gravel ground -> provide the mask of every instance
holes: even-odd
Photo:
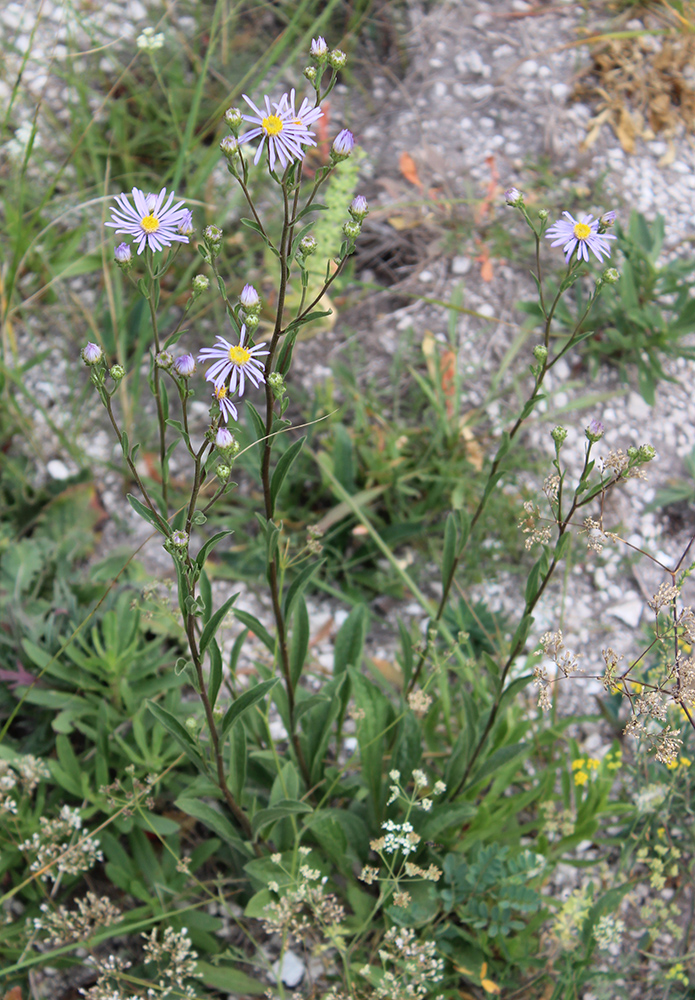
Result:
[[[616,206],[625,217],[631,208],[668,217],[666,252],[688,236],[695,174],[695,151],[687,135],[674,136],[675,157],[667,168],[658,165],[667,147],[663,138],[639,143],[629,158],[607,125],[588,151],[581,147],[593,109],[571,99],[584,51],[572,46],[585,22],[585,8],[575,3],[477,2],[435,4],[428,12],[414,2],[407,7],[410,26],[404,40],[409,67],[401,80],[388,66],[368,76],[371,90],[353,111],[355,132],[367,155],[363,181],[373,209],[370,222],[380,233],[389,228],[394,256],[405,241],[418,259],[395,270],[390,288],[353,313],[344,313],[334,328],[304,344],[296,356],[296,376],[307,386],[325,377],[344,346],[347,328],[366,341],[369,360],[360,377],[384,374],[404,330],[414,330],[415,343],[429,330],[442,340],[448,324],[447,310],[411,297],[415,294],[446,301],[463,284],[466,307],[492,320],[463,315],[457,326],[465,411],[481,403],[521,320],[515,304],[535,296],[526,261],[493,259],[492,280],[482,280],[478,247],[469,231],[460,247],[445,253],[428,201],[403,238],[387,223],[416,190],[402,178],[400,155],[410,154],[425,192],[435,189],[452,202],[484,199],[496,182],[491,213],[518,230],[518,216],[503,205],[502,191],[513,184],[523,190],[537,179],[533,166],[546,161],[561,172],[560,189],[591,192],[602,178],[603,203],[585,205],[593,213]],[[605,368],[590,382],[560,362],[545,383],[550,392],[526,432],[527,447],[552,452],[548,429],[558,419],[568,424],[567,460],[581,463],[584,424],[597,415],[607,427],[598,453],[650,439],[659,459],[649,469],[649,484],[631,483],[611,510],[631,544],[654,551],[664,563],[672,563],[687,542],[687,528],[665,535],[660,517],[643,509],[654,496],[654,486],[682,474],[681,458],[695,445],[695,401],[692,397],[693,364],[680,360],[669,367],[679,382],[663,384],[653,409],[613,370]],[[650,563],[627,568],[623,550],[610,547],[571,570],[571,614],[563,605],[561,587],[550,591],[538,607],[536,633],[563,626],[567,643],[579,652],[588,675],[602,670],[601,647],[609,643],[625,654],[638,650],[637,625],[648,617],[646,604],[661,579]],[[36,38],[29,42],[38,5],[9,3],[0,12],[0,20],[15,37],[16,57],[8,59],[0,96],[7,99],[24,49],[32,49],[24,71],[20,103],[41,93],[61,118],[60,81],[45,72],[48,55],[61,59],[69,31],[83,40],[133,38],[148,24],[147,9],[137,0],[104,4],[78,24],[67,24],[62,6],[44,4]],[[106,471],[101,477],[101,500],[115,520],[104,529],[103,547],[122,543],[124,527],[134,545],[148,537],[139,518],[123,502],[121,477]],[[46,364],[31,372],[31,388],[54,402],[49,412],[58,423],[69,390],[61,348],[56,346]],[[315,600],[311,609],[317,661],[328,669],[332,637],[346,612],[332,600]],[[511,613],[518,612],[518,579],[497,578],[473,595]],[[90,427],[76,442],[98,462],[118,458],[108,432]],[[60,479],[76,469],[46,432],[47,474]],[[239,605],[268,621],[271,607],[265,596],[243,586]],[[168,570],[168,558],[155,540],[142,551],[147,567],[157,575]],[[599,691],[597,682],[565,685],[568,711],[580,706],[587,690]],[[487,410],[493,432],[505,426],[510,414],[500,402]],[[589,392],[604,401],[589,412],[571,412],[574,402]],[[379,630],[370,654],[392,660],[393,650]],[[42,332],[29,325],[19,333],[22,349],[29,352]],[[73,279],[69,291],[89,302],[94,293],[84,279]],[[407,616],[422,617],[410,601],[397,610]],[[38,139],[51,157],[50,139],[41,127]],[[360,276],[380,279],[369,267]],[[517,371],[530,363],[522,352]]]

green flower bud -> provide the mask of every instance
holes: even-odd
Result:
[[[567,438],[567,429],[558,425],[551,430],[551,436],[556,446],[559,449]]]
[[[280,399],[285,393],[285,382],[284,378],[280,372],[275,371],[270,374],[267,381],[270,386],[274,396],[276,399]]]
[[[209,288],[210,282],[208,276],[201,274],[197,274],[192,280],[192,296],[195,301],[201,294]]]
[[[155,364],[160,368],[167,370],[172,368],[174,361],[173,355],[167,351],[161,351],[155,357]]]
[[[221,251],[223,233],[221,229],[214,225],[208,225],[203,231],[203,236],[204,242],[212,258],[217,257]]]
[[[226,123],[234,135],[236,136],[243,122],[243,115],[241,110],[235,107],[234,108],[230,108],[225,112],[224,119]]]
[[[170,537],[171,544],[175,547],[180,549],[184,549],[188,546],[189,540],[189,536],[187,532],[181,530],[173,531]]]
[[[539,344],[534,347],[533,351],[533,355],[536,360],[542,363],[547,359],[548,355],[548,350],[545,346]]]
[[[609,267],[603,271],[602,275],[603,281],[607,284],[614,284],[618,282],[620,276],[618,270],[612,267]]]
[[[111,377],[114,381],[119,381],[126,376],[126,371],[124,367],[119,364],[115,364],[110,368],[109,373]]]
[[[315,252],[318,246],[317,241],[312,235],[307,235],[300,240],[297,251],[299,259],[303,260]]]
[[[538,217],[541,222],[546,222],[549,216],[549,212],[545,209],[541,209],[538,213]]]
[[[644,444],[638,448],[638,458],[640,462],[645,463],[654,459],[656,455],[656,451],[652,445]]]
[[[317,78],[317,71],[315,67],[311,66],[308,66],[304,69],[303,74],[310,83],[314,84]]]
[[[227,465],[223,464],[219,464],[216,468],[216,474],[219,480],[224,483],[228,481],[231,475],[231,468]]]
[[[343,227],[343,233],[350,241],[354,242],[360,234],[361,230],[361,226],[357,221],[346,221]]]
[[[331,67],[337,70],[341,69],[346,65],[347,57],[343,50],[335,49],[330,52],[328,58],[328,62]]]

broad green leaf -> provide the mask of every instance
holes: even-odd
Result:
[[[278,494],[286,476],[295,460],[299,454],[307,437],[304,436],[292,444],[282,455],[278,461],[271,478],[270,487],[271,517],[275,510],[275,506]]]
[[[278,677],[262,682],[239,695],[227,711],[222,721],[219,732],[221,740],[229,732],[241,716],[264,698],[278,682]]]
[[[202,633],[199,643],[199,651],[202,656],[210,641],[216,633],[221,624],[238,597],[240,592],[233,595],[211,616]]]
[[[281,819],[294,815],[298,815],[312,812],[311,806],[306,803],[295,800],[284,800],[271,807],[261,810],[254,815],[252,821],[253,830],[256,835],[268,826],[276,822]]]
[[[187,756],[203,774],[207,775],[208,771],[207,765],[201,756],[191,736],[182,724],[167,710],[155,702],[148,700],[146,703],[147,707],[161,725],[167,730]]]

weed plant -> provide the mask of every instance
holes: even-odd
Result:
[[[532,233],[542,332],[530,353],[526,396],[516,416],[475,461],[462,445],[455,359],[433,356],[426,377],[413,369],[411,388],[433,413],[431,440],[412,443],[415,432],[395,415],[378,441],[386,417],[361,402],[339,420],[317,411],[307,428],[290,422],[291,365],[305,327],[327,320],[326,299],[355,249],[369,205],[344,186],[343,216],[321,244],[312,233],[329,180],[354,154],[354,136],[342,128],[311,177],[306,168],[326,100],[348,58],[315,34],[304,74],[312,97],[249,98],[227,109],[220,151],[248,215],[237,228],[268,275],[261,291],[237,275],[233,225],[196,202],[195,192],[214,168],[199,148],[186,198],[175,200],[171,186],[185,183],[196,115],[183,111],[153,192],[134,174],[108,211],[119,242],[104,274],[110,324],[95,323],[81,356],[89,376],[91,421],[99,407],[121,451],[131,506],[161,542],[173,568],[172,601],[143,586],[131,557],[110,556],[84,577],[96,513],[90,484],[80,477],[54,490],[30,485],[26,455],[12,440],[3,454],[3,546],[0,563],[2,685],[0,747],[0,984],[17,997],[50,968],[76,976],[90,999],[285,995],[290,988],[336,1000],[524,994],[555,999],[624,989],[626,978],[685,996],[690,986],[687,910],[692,906],[690,795],[695,667],[695,616],[680,600],[690,545],[673,567],[654,559],[666,579],[652,599],[653,635],[643,655],[628,661],[607,647],[601,679],[617,735],[609,751],[594,759],[584,752],[554,708],[555,686],[579,670],[560,630],[533,639],[534,612],[576,537],[595,551],[622,540],[604,519],[608,496],[642,475],[655,450],[645,443],[595,457],[605,429],[597,418],[586,426],[580,475],[568,471],[566,428],[553,428],[554,457],[540,497],[519,502],[520,532],[533,556],[515,619],[501,619],[467,600],[469,552],[489,535],[487,517],[517,469],[523,429],[544,398],[545,376],[586,338],[587,319],[621,279],[610,265],[613,217],[532,217],[519,191],[505,193]],[[357,594],[335,637],[332,671],[313,663],[308,597],[340,519],[308,522],[301,545],[290,534],[303,453],[319,471],[322,483],[427,616],[425,631],[397,621],[398,651],[388,677],[368,671],[369,606]],[[259,583],[273,612],[264,621],[213,588],[214,556],[230,545],[232,511],[249,511],[254,498],[253,523],[233,522],[263,553]],[[13,321],[18,277],[42,220],[33,214],[28,244],[11,249],[3,344],[3,404],[18,435],[27,425]],[[414,522],[409,502],[425,532],[441,534],[437,588],[414,579],[388,528]],[[579,284],[590,286],[562,340],[553,336],[559,314]],[[199,316],[215,316],[216,343],[191,351]],[[139,43],[159,84],[158,33],[153,28]],[[563,247],[566,267],[555,285],[545,277],[545,255]],[[143,439],[136,414],[151,397],[155,430]],[[562,863],[578,872],[569,894],[559,876]],[[210,36],[220,31],[221,6],[216,6]],[[208,80],[203,49],[195,71]],[[29,146],[18,181],[28,178]],[[375,477],[359,481],[360,461]],[[454,480],[476,470],[462,490]]]

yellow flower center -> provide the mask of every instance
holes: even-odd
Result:
[[[158,219],[155,215],[151,214],[141,219],[141,228],[147,233],[155,233],[159,228],[160,224]]]
[[[234,365],[241,366],[245,365],[251,359],[251,354],[248,349],[239,345],[229,347],[228,355],[230,360]]]
[[[584,240],[588,238],[592,231],[590,226],[584,223],[579,222],[575,224],[573,231],[575,236],[579,240]]]
[[[283,121],[276,115],[270,115],[262,120],[262,127],[267,136],[274,136],[280,133],[283,128]]]
[[[215,388],[214,393],[217,399],[221,400],[225,398],[227,394],[227,388],[223,385]]]

